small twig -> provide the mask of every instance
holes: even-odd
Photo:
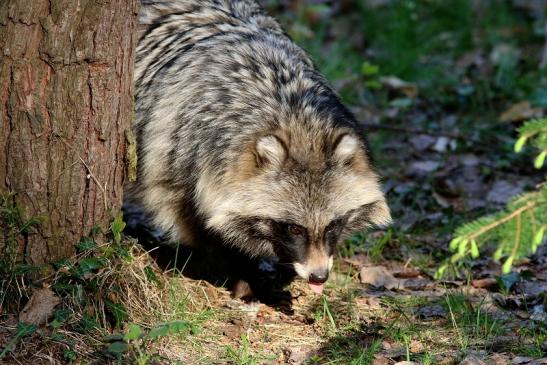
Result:
[[[107,207],[108,207],[107,203],[106,188],[106,182],[104,188],[98,180],[93,174],[92,170],[90,168],[85,162],[79,155],[77,155],[80,160],[84,166],[85,166],[88,171],[88,174],[96,184],[102,193],[103,195],[104,204],[105,212],[107,211]]]
[[[107,212],[108,208],[108,202],[106,192],[106,188],[107,184],[105,181],[104,188],[98,180],[94,175],[91,169],[87,164],[82,158],[66,140],[60,136],[57,135],[60,141],[64,143],[67,147],[73,151],[81,162],[84,165],[88,172],[89,177],[93,180],[98,187],[99,189],[102,193],[105,212]],[[74,165],[72,163],[71,167]]]

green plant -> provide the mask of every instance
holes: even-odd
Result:
[[[24,264],[21,255],[18,251],[21,237],[33,232],[46,218],[42,216],[39,216],[26,218],[26,213],[24,209],[14,203],[13,194],[1,191],[0,193],[0,277],[4,279],[0,281],[0,308],[14,309],[17,310],[22,297],[21,293],[26,293],[25,285],[20,285],[20,283],[27,283],[27,274],[38,271],[42,267],[32,265]]]
[[[450,319],[453,329],[456,333],[460,348],[465,351],[469,346],[474,345],[476,341],[493,337],[503,334],[505,330],[502,324],[491,316],[484,308],[484,300],[474,305],[469,300],[462,292],[452,292],[445,296],[443,304],[450,316]]]
[[[108,346],[107,351],[120,359],[124,354],[130,354],[137,365],[148,365],[153,356],[146,351],[151,347],[152,343],[164,337],[171,335],[185,335],[193,331],[193,326],[188,322],[178,320],[160,324],[146,331],[139,325],[135,323],[129,323],[126,331],[124,335],[114,335],[107,338],[114,341]]]
[[[265,357],[258,354],[252,353],[251,348],[251,343],[249,338],[247,334],[242,334],[240,338],[241,342],[240,346],[236,350],[231,346],[226,346],[226,356],[230,363],[237,365],[256,365],[264,363],[269,360],[273,360],[273,358]]]
[[[0,354],[0,360],[4,358],[8,351],[12,351],[18,342],[20,340],[24,337],[33,334],[37,329],[36,325],[27,323],[21,322],[17,324],[16,330],[14,335],[8,342],[5,347]]]
[[[475,259],[479,257],[481,248],[492,242],[496,243],[497,247],[492,257],[497,261],[505,257],[501,272],[505,274],[510,272],[512,265],[515,260],[535,253],[538,248],[543,241],[547,224],[547,183],[544,183],[535,191],[520,195],[510,200],[505,209],[495,214],[483,217],[463,225],[456,229],[454,236],[448,247],[453,253],[450,259],[437,270],[436,277],[440,279],[449,266],[458,263],[467,258]],[[539,169],[544,165],[547,154],[547,118],[533,119],[525,123],[518,129],[519,137],[515,144],[515,151],[519,153],[527,142],[540,150],[534,161],[534,166]]]

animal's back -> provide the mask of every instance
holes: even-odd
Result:
[[[292,264],[301,277],[315,283],[325,281],[331,267],[335,244],[347,232],[389,222],[390,214],[378,178],[370,161],[363,134],[353,116],[342,104],[328,83],[314,67],[308,56],[285,35],[276,21],[264,13],[253,0],[160,1],[144,0],[141,10],[142,29],[138,46],[135,71],[138,156],[138,182],[129,190],[150,213],[156,226],[171,235],[171,239],[189,244],[202,241],[204,237],[215,237],[249,255],[271,257]]]
[[[330,91],[322,77],[315,70],[309,57],[288,38],[274,19],[266,15],[254,1],[240,0],[158,1],[146,0],[142,2],[140,39],[137,49],[135,77],[136,85],[136,128],[139,151],[139,191],[146,206],[155,209],[156,222],[163,229],[170,232],[181,214],[190,219],[200,209],[194,204],[199,175],[208,174],[217,179],[233,160],[238,158],[239,151],[256,136],[257,131],[273,129],[290,120],[297,103],[320,103],[323,91]],[[179,232],[172,237],[192,236],[191,232]],[[185,207],[179,207],[183,200]]]

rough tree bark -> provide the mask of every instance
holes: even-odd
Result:
[[[119,210],[122,200],[122,185],[127,173],[126,166],[128,146],[128,133],[133,115],[132,83],[137,17],[137,0],[0,0],[0,191],[12,192],[16,205],[24,209],[26,217],[44,216],[45,219],[36,232],[19,238],[19,252],[24,253],[25,261],[32,264],[42,263],[72,255],[75,242],[97,225],[106,229],[114,211]]]

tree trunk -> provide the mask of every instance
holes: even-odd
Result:
[[[0,191],[13,193],[14,204],[24,210],[24,219],[41,216],[44,220],[33,232],[17,238],[19,253],[24,254],[24,261],[31,264],[44,263],[74,254],[74,243],[96,226],[106,230],[113,213],[119,211],[122,201],[122,186],[128,171],[126,167],[130,126],[133,116],[133,71],[137,16],[137,0],[0,0]],[[2,239],[0,234],[0,252],[4,251]]]

